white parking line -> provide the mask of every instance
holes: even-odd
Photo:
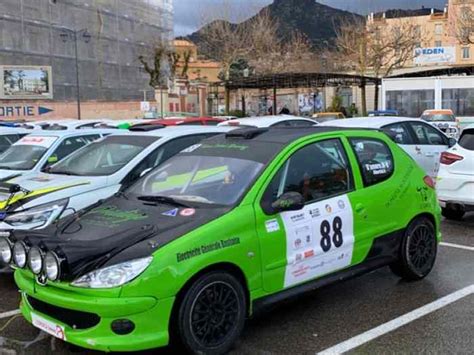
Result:
[[[451,243],[441,242],[440,245],[443,246],[455,248],[460,249],[472,251],[474,251],[474,247],[467,246],[463,245],[455,244]]]
[[[19,314],[22,312],[18,309],[16,310],[15,310],[3,313],[0,313],[0,319],[8,318]]]
[[[409,323],[429,314],[449,305],[450,304],[470,295],[474,293],[474,285],[472,285],[450,294],[435,301],[412,311],[372,329],[318,353],[318,355],[332,355],[344,353],[360,346],[381,336],[397,329]]]

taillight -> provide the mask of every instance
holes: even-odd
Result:
[[[429,187],[433,189],[435,189],[435,181],[429,176],[425,176],[423,179],[425,184]]]
[[[455,154],[447,152],[443,152],[441,155],[440,160],[441,164],[447,165],[451,165],[456,162],[464,159],[462,156]]]
[[[238,121],[229,121],[228,124],[230,126],[239,126],[240,124],[240,122]]]

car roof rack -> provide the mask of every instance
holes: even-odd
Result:
[[[131,126],[128,130],[132,132],[147,132],[165,128],[166,126],[162,124],[136,124],[138,125]]]
[[[226,138],[235,138],[252,139],[259,135],[264,134],[262,133],[268,132],[269,128],[244,128],[242,129],[237,129],[226,133]]]

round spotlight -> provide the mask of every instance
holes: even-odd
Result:
[[[58,280],[60,275],[60,263],[59,259],[55,253],[51,252],[47,252],[44,259],[44,271],[46,275],[49,280],[54,281]]]
[[[20,268],[24,268],[26,266],[27,262],[27,248],[24,242],[16,242],[13,247],[13,260],[15,265]]]
[[[28,265],[30,269],[35,275],[39,275],[41,272],[43,268],[43,254],[41,250],[37,247],[32,247],[34,248],[31,248],[28,254]]]
[[[13,253],[12,252],[12,246],[11,242],[7,239],[5,238],[1,238],[0,241],[0,254],[1,262],[2,260],[5,264],[9,264],[12,260]]]

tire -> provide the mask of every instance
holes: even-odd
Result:
[[[460,219],[461,221],[465,214],[465,211],[461,209],[454,209],[447,207],[446,208],[442,208],[442,214],[446,219],[459,221]]]
[[[425,278],[432,270],[436,259],[437,251],[437,244],[436,231],[432,222],[427,217],[422,217],[413,221],[406,230],[401,245],[399,259],[389,266],[394,274],[408,281],[416,281]]]
[[[192,354],[224,354],[228,352],[240,336],[244,326],[247,307],[246,295],[243,285],[232,275],[226,272],[215,271],[204,275],[197,279],[187,290],[179,307],[177,323],[177,335],[182,346]]]

